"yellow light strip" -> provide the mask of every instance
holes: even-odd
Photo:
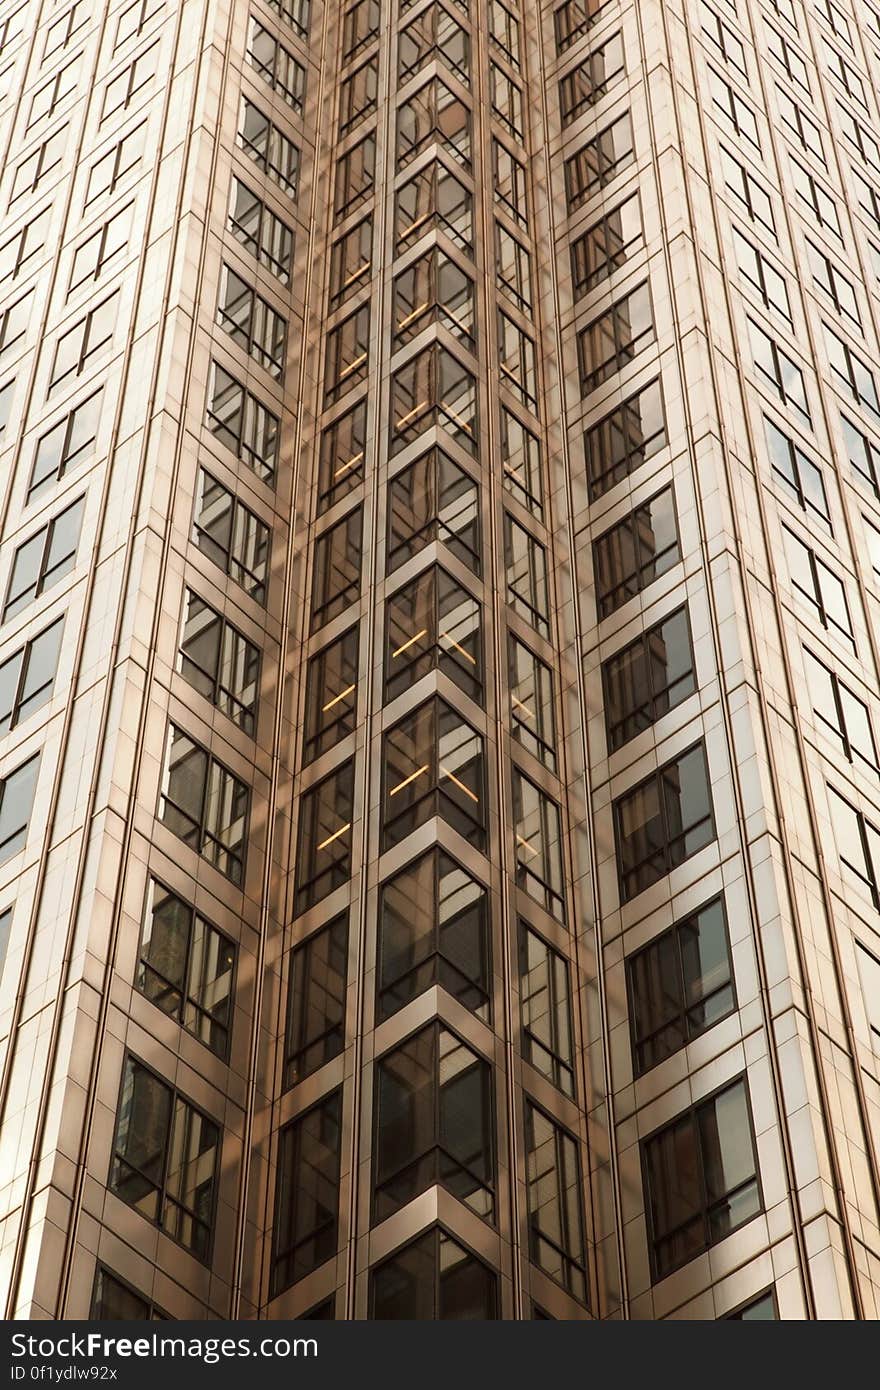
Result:
[[[441,765],[440,771],[446,776],[466,795],[475,803],[479,804],[479,798],[472,790],[467,787],[445,766]]]
[[[421,767],[411,774],[401,782],[391,789],[389,795],[393,796],[427,771],[430,765],[426,764]]]
[[[411,410],[401,417],[396,420],[395,426],[398,430],[428,406],[428,402],[427,398],[420,402]]]
[[[352,684],[322,707],[322,712],[326,712],[332,708],[338,703],[344,699],[356,689],[356,685]]]
[[[445,631],[439,634],[446,639],[463,657],[475,667],[477,664],[476,659],[469,653]]]
[[[428,629],[423,628],[405,643],[391,654],[394,659],[400,655],[421,638],[427,634]]]
[[[331,843],[344,834],[351,828],[351,823],[348,822],[317,846],[318,850],[326,849]]]
[[[534,718],[534,715],[530,708],[521,701],[515,696],[511,695],[512,702],[525,712],[528,718]]]
[[[410,322],[421,314],[430,307],[430,301],[424,301],[400,321],[397,326],[399,331],[405,328]]]
[[[533,855],[537,854],[537,851],[531,846],[529,842],[520,835],[516,833],[516,838],[517,842],[527,849],[529,853]]]
[[[344,463],[334,472],[333,477],[337,478],[363,459],[365,451],[361,450],[350,459]]]

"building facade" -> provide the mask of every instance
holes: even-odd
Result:
[[[874,1319],[880,1296],[880,11],[872,0],[310,0],[5,0],[0,9],[0,946],[0,1280],[7,1317]]]

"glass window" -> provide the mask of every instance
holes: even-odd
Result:
[[[582,206],[598,189],[603,187],[634,160],[635,155],[631,117],[628,111],[609,125],[565,162],[565,182],[568,211],[573,212]]]
[[[274,91],[295,111],[301,115],[303,110],[306,80],[306,70],[290,51],[276,39],[253,15],[250,19],[246,56],[249,62]]]
[[[93,1320],[133,1320],[138,1321],[165,1320],[166,1316],[150,1301],[136,1292],[101,1266],[97,1266],[89,1317]]]
[[[606,214],[571,245],[573,286],[576,299],[582,297],[625,264],[630,255],[644,243],[639,194],[634,194]]]
[[[538,439],[507,406],[501,404],[501,438],[500,443],[503,473],[503,485],[509,491],[540,520],[543,516],[543,485],[540,446]]]
[[[304,729],[303,762],[307,764],[334,746],[354,730],[357,702],[358,660],[359,634],[357,625],[314,655],[308,663]]]
[[[125,1060],[109,1186],[120,1198],[207,1264],[210,1258],[215,1211],[215,1193],[222,1135],[217,1125],[130,1054]]]
[[[636,354],[656,338],[649,285],[646,281],[601,314],[579,333],[578,341],[582,395],[587,394],[633,360]]]
[[[105,91],[101,119],[101,124],[117,112],[127,108],[138,95],[151,83],[157,72],[161,45],[157,41],[149,48],[135,57],[132,62],[107,84]]]
[[[7,954],[10,938],[13,909],[10,907],[0,911],[0,979],[2,979],[3,968]]]
[[[483,667],[480,604],[441,567],[435,566],[425,571],[393,595],[387,603],[385,681],[385,699],[390,701],[429,671],[440,670],[473,699],[483,703]]]
[[[351,131],[357,124],[376,109],[378,86],[378,57],[374,56],[362,64],[343,80],[340,85],[339,108],[339,137]]]
[[[282,381],[286,362],[287,321],[243,279],[225,264],[221,271],[218,307],[218,321],[236,343],[276,380]],[[274,418],[249,392],[243,392],[244,418],[240,414],[242,406],[234,391],[221,400],[218,413],[224,424],[228,422],[223,408],[232,416],[232,430],[243,425],[246,433],[249,426],[263,448],[267,447],[266,435],[273,433],[266,421]],[[252,454],[250,450],[244,454],[244,460],[250,464]],[[274,457],[274,435],[270,446]],[[215,408],[218,393],[215,379]],[[215,374],[221,371],[215,364]],[[243,390],[235,383],[238,393]]]
[[[28,504],[44,490],[63,477],[93,451],[98,428],[102,399],[102,388],[74,407],[40,438],[37,444],[27,494]]]
[[[374,135],[368,135],[338,158],[336,166],[334,209],[336,222],[348,215],[371,195],[373,189],[375,174],[376,141]]]
[[[808,691],[815,715],[823,731],[835,744],[849,761],[861,765],[862,770],[877,775],[880,769],[868,706],[841,681],[835,673],[804,647],[804,657]]]
[[[281,19],[285,21],[298,36],[305,41],[308,37],[311,7],[310,0],[265,0],[268,5]]]
[[[319,536],[315,544],[312,589],[311,631],[315,632],[357,601],[360,591],[362,544],[362,510],[358,508]]]
[[[439,323],[472,350],[474,339],[474,285],[470,277],[436,245],[397,275],[393,283],[392,320],[395,344],[407,343],[430,324]]]
[[[668,487],[649,501],[639,506],[601,536],[594,544],[594,558],[597,607],[600,620],[607,617],[677,564],[681,558],[673,493]]]
[[[824,251],[807,241],[807,252],[815,284],[827,295],[837,313],[847,319],[861,335],[862,331],[862,321],[853,284],[837,267]]]
[[[29,823],[34,800],[40,759],[38,753],[0,779],[0,864],[4,864],[25,847]]]
[[[560,111],[563,127],[571,123],[606,94],[614,80],[625,73],[624,49],[621,32],[617,32],[597,49],[587,55],[582,62],[568,72],[559,84]]]
[[[433,427],[443,428],[456,443],[473,455],[476,450],[477,420],[476,382],[473,375],[449,352],[437,343],[424,349],[401,366],[392,376],[391,415],[391,452],[395,453]]]
[[[231,232],[259,262],[263,264],[286,286],[290,281],[294,241],[292,229],[239,179],[233,175],[231,183],[228,227]]]
[[[444,64],[468,86],[470,79],[469,36],[442,4],[434,3],[424,10],[401,31],[398,46],[398,80],[401,84],[432,61],[437,60]]]
[[[710,69],[708,74],[714,109],[723,116],[738,136],[746,140],[760,153],[761,148],[756,117],[750,106],[746,103],[735,89],[715,72]]]
[[[378,33],[380,18],[380,7],[379,0],[357,0],[344,13],[341,61],[345,63],[370,42]]]
[[[776,239],[775,222],[771,198],[749,170],[736,159],[725,147],[721,145],[720,150],[721,161],[720,165],[726,188],[736,200],[740,210],[744,210],[752,222],[758,223]]]
[[[339,417],[322,433],[320,451],[317,509],[320,514],[359,485],[362,477],[367,433],[367,402],[365,398]]]
[[[687,607],[683,606],[647,629],[602,665],[605,714],[609,751],[614,752],[688,698],[696,689],[692,642]]]
[[[857,886],[863,894],[867,892],[875,909],[880,909],[880,881],[877,874],[880,869],[880,831],[858,811],[854,808],[829,785],[829,807],[840,860],[842,877]]]
[[[744,47],[731,28],[725,23],[720,18],[705,1],[701,4],[702,32],[720,52],[724,59],[744,76],[748,76]]]
[[[51,204],[17,232],[0,247],[0,283],[10,280],[14,281],[19,275],[32,269],[28,263],[38,256],[45,254],[53,210]]]
[[[749,326],[755,369],[773,388],[783,403],[792,408],[803,423],[812,429],[812,425],[803,372],[797,365],[778,345],[775,340],[767,334],[753,321],[749,319]]]
[[[335,1255],[337,1250],[341,1144],[341,1090],[337,1090],[288,1125],[280,1134],[272,1263],[271,1296],[275,1296]]]
[[[440,1023],[432,1023],[377,1061],[374,1094],[374,1221],[382,1221],[434,1185],[440,1185],[484,1219],[494,1221],[495,1209],[494,1113],[491,1066]]]
[[[529,1251],[532,1262],[562,1286],[582,1304],[587,1302],[587,1281],[581,1167],[577,1141],[528,1099],[525,1105],[525,1145]]]
[[[7,733],[45,704],[52,696],[63,630],[63,618],[59,618],[47,628],[32,638],[0,664],[0,735]]]
[[[66,124],[49,136],[16,166],[10,197],[10,209],[19,197],[36,190],[41,183],[58,168],[65,154],[70,124]],[[93,175],[100,165],[95,165],[92,171]]]
[[[517,83],[496,63],[490,61],[489,70],[489,88],[492,113],[497,117],[515,139],[521,143],[525,142],[525,133],[522,91]]]
[[[808,97],[812,97],[812,92],[807,65],[795,46],[784,36],[776,31],[772,26],[766,25],[767,49],[780,65],[790,80],[804,91]]]
[[[379,958],[377,974],[377,1018],[387,1019],[432,986],[439,985],[467,1009],[488,1020],[490,1005],[490,983],[488,921],[488,896],[486,890],[440,848],[434,848],[410,864],[381,887],[379,918]]]
[[[51,117],[59,108],[76,90],[82,53],[80,54],[38,88],[32,97],[26,129],[27,134],[37,123]],[[144,55],[145,63],[150,55]]]
[[[512,769],[512,812],[515,847],[517,884],[551,915],[565,923],[566,917],[564,877],[562,855],[562,837],[559,807],[514,765]]]
[[[554,25],[558,53],[563,52],[585,34],[599,15],[608,0],[565,0],[554,12]]]
[[[0,363],[17,349],[21,350],[30,324],[35,290],[31,289],[0,312]]]
[[[852,467],[862,480],[868,484],[876,498],[880,501],[880,448],[864,432],[841,414],[840,421],[849,460]]]
[[[441,229],[462,249],[471,250],[473,241],[472,195],[439,159],[434,159],[398,189],[396,197],[396,236],[397,252],[401,251],[432,230]]]
[[[841,240],[842,238],[838,209],[834,200],[821,183],[794,159],[789,159],[793,187],[798,197],[808,210],[809,217]]]
[[[261,520],[203,468],[200,472],[194,522],[194,538],[198,547],[258,603],[265,606],[268,581],[271,533]]]
[[[510,295],[519,310],[527,316],[531,315],[532,288],[531,261],[529,252],[516,237],[499,222],[495,222],[496,269],[500,286]]]
[[[845,109],[841,103],[837,102],[837,113],[843,135],[852,143],[862,160],[868,165],[872,166],[874,170],[880,171],[880,145],[870,132]]]
[[[508,641],[509,675],[509,688],[511,704],[511,731],[514,738],[552,772],[556,772],[556,735],[552,672],[550,668],[516,637],[511,634]]]
[[[471,112],[440,78],[433,77],[406,101],[399,105],[397,115],[397,167],[401,169],[432,143],[441,144],[445,151],[469,167],[471,154]]]
[[[277,183],[292,198],[296,198],[300,165],[300,151],[293,141],[252,102],[246,97],[242,97],[237,136],[238,144],[260,169]]]
[[[880,406],[874,374],[864,361],[855,354],[848,344],[839,338],[827,325],[823,325],[832,376],[858,403],[870,411],[876,418],[880,420]]]
[[[137,988],[160,1009],[174,1019],[221,1058],[228,1057],[233,1005],[236,947],[233,941],[210,924],[188,904],[156,880],[150,879],[136,981]]]
[[[388,485],[388,513],[387,568],[389,573],[420,553],[432,542],[441,542],[476,575],[480,574],[480,515],[479,488],[472,478],[443,451],[435,448],[395,476]]]
[[[484,847],[487,821],[484,779],[484,740],[447,702],[436,696],[424,703],[385,733],[383,744],[383,850],[394,846],[435,815],[442,818],[478,849]]]
[[[288,1088],[303,1080],[342,1052],[345,1044],[345,1016],[348,946],[348,914],[341,914],[290,952],[284,1086]]]
[[[375,1268],[371,1278],[371,1315],[373,1320],[495,1320],[498,1316],[497,1275],[439,1227],[434,1227]]]
[[[524,406],[537,412],[537,379],[535,346],[533,341],[500,309],[497,314],[499,367],[502,383],[514,392]]]
[[[823,166],[827,167],[821,133],[819,126],[807,116],[801,106],[790,97],[777,83],[775,87],[776,101],[780,120],[802,148],[816,157]]]
[[[655,772],[613,803],[615,835],[621,897],[625,903],[666,875],[716,838],[705,746],[699,743]]]
[[[844,583],[817,556],[815,552],[807,546],[787,528],[783,527],[783,538],[792,584],[800,599],[807,602],[815,612],[822,626],[844,641],[855,652],[855,644]]]
[[[523,228],[528,228],[528,206],[526,168],[498,139],[492,138],[493,187],[495,196],[505,210]]]
[[[94,233],[76,249],[73,259],[68,294],[89,279],[97,281],[107,267],[127,249],[135,204],[131,203],[111,217]]]
[[[642,1143],[652,1266],[654,1280],[661,1279],[722,1239],[763,1210],[746,1082],[742,1076],[731,1085],[678,1118]]]
[[[14,554],[2,620],[6,621],[18,613],[74,569],[85,501],[82,496],[61,512],[17,548]]]
[[[771,1289],[735,1312],[727,1315],[727,1320],[777,1320],[777,1315],[774,1291]]]
[[[207,425],[213,435],[247,465],[261,480],[270,486],[274,485],[279,435],[279,419],[215,361],[207,411]],[[251,293],[236,276],[227,281],[234,295],[234,280],[245,289],[246,295]],[[284,348],[282,343],[278,348],[283,363]],[[243,311],[248,315],[247,299]],[[221,322],[224,313],[221,300]]]
[[[546,554],[543,546],[505,511],[504,522],[505,560],[507,583],[507,600],[513,611],[519,614],[542,636],[550,637],[549,600]]]
[[[243,884],[247,844],[250,789],[205,749],[174,725],[169,725],[166,764],[158,815],[163,824],[199,855],[203,857],[234,883]]]
[[[791,326],[792,322],[789,298],[785,278],[759,250],[734,227],[733,232],[734,253],[741,277],[754,288],[767,310],[774,310]]]
[[[250,735],[255,733],[260,674],[260,651],[238,629],[191,590],[186,589],[184,621],[178,657],[178,668],[188,683]]]
[[[514,67],[520,67],[520,25],[518,20],[501,0],[490,0],[488,16],[490,38]]]
[[[94,357],[112,342],[118,309],[119,291],[115,292],[92,309],[70,329],[60,335],[56,343],[47,395],[71,375],[81,375],[93,362]]]
[[[310,1320],[336,1320],[335,1309],[336,1300],[335,1295],[330,1298],[322,1302],[307,1312],[298,1315],[297,1321]]]
[[[344,392],[365,379],[368,373],[370,334],[370,304],[365,304],[341,322],[327,334],[324,378],[326,402],[331,402]]]
[[[627,959],[627,976],[630,1005],[630,1021],[635,1071],[638,1076],[672,1055],[733,1011],[736,1005],[724,902],[720,896],[677,924]]]
[[[372,216],[368,216],[338,238],[331,248],[330,275],[330,301],[333,306],[339,305],[366,282],[372,267]]]
[[[880,961],[856,939],[855,946],[856,966],[863,997],[868,1025],[871,1031],[872,1044],[876,1052],[880,1050]]]
[[[327,896],[352,876],[352,836],[354,781],[354,761],[350,760],[303,793],[300,799],[296,867],[295,914],[299,915]]]
[[[136,0],[133,4],[129,5],[121,14],[118,22],[114,47],[114,52],[131,38],[142,33],[147,24],[164,9],[164,0]],[[81,6],[88,11],[88,6]]]
[[[14,396],[15,380],[14,378],[0,386],[0,440],[5,432],[11,415],[12,401]]]
[[[667,442],[664,406],[661,382],[657,379],[626,400],[588,430],[584,437],[591,500],[595,501],[664,447]]]
[[[145,120],[118,141],[90,169],[85,202],[86,207],[102,195],[114,192],[125,177],[139,166],[146,147],[147,124]],[[57,149],[57,158],[59,162],[66,143],[67,126],[62,131],[49,139],[46,145],[60,142]]]
[[[764,421],[765,439],[773,473],[782,480],[794,495],[800,507],[813,516],[819,518],[831,529],[830,515],[821,470],[794,441],[765,416]]]
[[[519,951],[519,974],[523,1057],[568,1097],[575,1093],[569,963],[526,923],[520,920]]]

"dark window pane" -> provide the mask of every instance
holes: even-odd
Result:
[[[437,698],[427,701],[385,734],[383,746],[383,849],[396,844],[434,816],[440,816],[471,843],[481,848],[485,840],[486,821],[483,738],[444,700]]]
[[[354,730],[357,698],[359,629],[354,627],[324,648],[308,662],[303,759],[306,764],[333,746]]]
[[[337,1248],[341,1130],[341,1091],[336,1091],[285,1128],[280,1135],[272,1273],[272,1293],[273,1297],[335,1255]]]
[[[392,699],[429,671],[440,670],[474,700],[483,703],[482,668],[481,605],[444,570],[436,566],[425,571],[387,601],[385,684],[385,700]]]
[[[587,1284],[580,1160],[577,1141],[527,1099],[525,1117],[526,1177],[530,1259],[582,1303],[587,1302]]]
[[[615,833],[622,901],[627,901],[716,838],[706,757],[703,745],[699,743],[614,802]]]
[[[340,1053],[344,1046],[348,935],[348,915],[341,915],[291,951],[289,983],[285,1087],[293,1086]]]
[[[371,1282],[371,1315],[374,1320],[492,1320],[497,1318],[497,1277],[492,1271],[439,1228],[434,1228],[397,1252],[373,1271]]]
[[[347,762],[301,796],[296,867],[295,913],[302,913],[347,881],[351,875],[354,763]]]
[[[382,886],[380,904],[379,960],[377,984],[379,1018],[387,1018],[430,987],[439,984],[468,1009],[487,1019],[489,1010],[488,902],[486,890],[443,851],[436,848],[406,867]]]
[[[654,625],[603,664],[602,668],[607,736],[610,751],[615,751],[690,696],[696,689],[692,647],[687,607],[683,607]]]
[[[571,993],[568,962],[525,923],[520,922],[519,972],[523,1045],[523,1056],[539,1071],[568,1096],[574,1096],[573,1042],[571,1014]]]
[[[598,539],[594,547],[597,606],[600,619],[608,616],[679,562],[681,556],[672,488],[668,488],[637,508]]]

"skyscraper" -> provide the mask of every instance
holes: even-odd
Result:
[[[876,1318],[880,1294],[880,9],[867,0],[337,0],[4,1],[0,7],[0,950],[0,1281],[8,1317],[420,1318]]]

